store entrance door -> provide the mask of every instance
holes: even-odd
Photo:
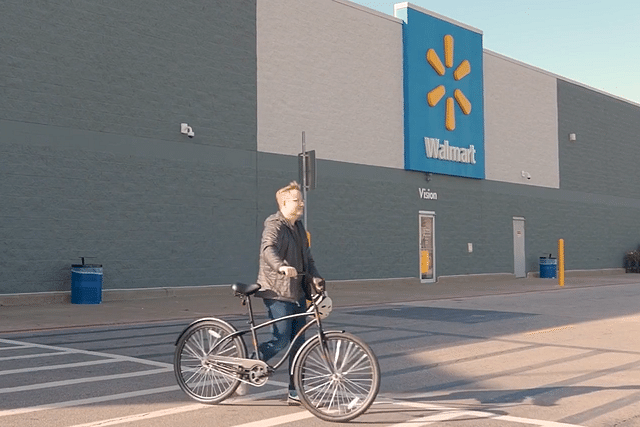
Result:
[[[419,211],[419,251],[420,277],[421,283],[432,283],[436,281],[435,268],[435,212]]]
[[[525,252],[525,218],[519,217],[513,217],[513,230],[514,252],[514,273],[517,278],[521,278],[526,277]]]

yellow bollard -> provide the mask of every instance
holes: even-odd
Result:
[[[558,267],[558,283],[560,287],[564,286],[564,281],[565,277],[564,272],[564,240],[559,238],[558,243]]]

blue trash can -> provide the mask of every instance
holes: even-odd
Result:
[[[102,265],[96,264],[82,264],[80,265],[74,264],[71,270],[71,303],[76,304],[100,304],[102,299],[102,292],[103,270]]]
[[[557,259],[549,257],[540,257],[540,271],[539,278],[557,278]]]

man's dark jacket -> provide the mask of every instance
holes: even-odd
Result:
[[[309,244],[304,226],[299,219],[293,226],[287,221],[280,211],[265,219],[260,250],[260,263],[257,283],[263,288],[257,294],[263,298],[295,302],[300,301],[303,296],[310,300],[312,278],[320,276],[317,270],[309,248]],[[279,268],[284,265],[295,267],[299,273],[304,272],[309,275],[290,278],[278,272]]]

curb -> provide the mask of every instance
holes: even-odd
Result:
[[[527,278],[516,278],[514,274],[510,273],[476,274],[469,275],[439,276],[436,283],[421,283],[419,279],[414,277],[400,278],[341,280],[327,281],[327,286],[334,290],[341,291],[347,290],[357,283],[362,290],[382,284],[386,286],[408,285],[418,288],[427,286],[440,285],[445,286],[474,284],[501,283],[522,280],[544,280],[551,284],[555,279],[539,279],[538,272],[529,272]],[[212,285],[177,287],[124,289],[102,289],[102,302],[141,300],[197,296],[216,297],[229,297],[231,283],[221,285]],[[22,293],[16,294],[0,294],[0,307],[35,306],[62,304],[71,304],[71,291],[58,291],[56,292]],[[626,275],[624,268],[614,268],[610,269],[588,270],[571,270],[565,271],[565,277],[584,278],[610,277],[616,275]]]

